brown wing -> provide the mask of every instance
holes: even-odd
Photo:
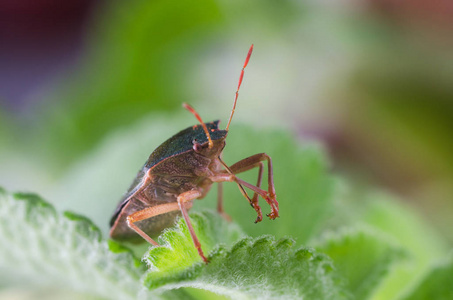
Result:
[[[153,176],[153,179],[144,186],[144,178],[149,169],[145,166],[140,170],[131,186],[120,202],[111,220],[111,227],[110,236],[114,239],[118,240],[137,241],[143,241],[143,239],[132,229],[127,225],[127,217],[132,214],[145,208],[159,205],[165,203],[176,202],[177,196],[180,192],[179,189],[186,187],[190,189],[195,185],[191,184],[187,185],[187,181],[191,182],[193,178],[169,176],[170,177]],[[173,225],[176,218],[181,212],[175,211],[140,221],[135,224],[150,236],[158,235],[164,229]]]
[[[116,220],[123,209],[129,200],[127,199],[140,188],[142,184],[143,178],[148,170],[147,166],[143,166],[143,167],[138,173],[128,190],[123,196],[120,201],[110,221],[110,226],[113,226]]]

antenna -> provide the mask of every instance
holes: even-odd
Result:
[[[200,116],[195,110],[195,109],[188,104],[186,103],[182,103],[183,107],[185,108],[193,114],[201,124],[206,135],[208,139],[209,146],[208,146],[210,150],[213,146],[213,143],[206,125],[202,120]]]
[[[240,87],[243,79],[244,74],[244,70],[246,67],[248,63],[252,53],[253,49],[253,44],[252,44],[248,52],[247,56],[240,74],[237,90],[235,94],[235,97],[233,107],[230,116],[227,126],[225,130],[228,131],[236,106],[237,101]]]

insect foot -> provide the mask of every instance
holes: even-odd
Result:
[[[198,251],[199,256],[200,256],[205,264],[208,264],[209,262],[209,261],[205,256],[201,248],[201,245],[200,247],[196,247]]]
[[[254,222],[255,224],[260,222],[264,219],[263,218],[261,211],[258,213],[258,215],[255,221]]]
[[[276,199],[276,195],[271,193],[270,197],[266,197],[266,202],[270,205],[271,209],[271,213],[267,214],[266,216],[267,216],[272,220],[277,219],[275,218],[279,217],[279,205],[277,200]]]
[[[261,208],[258,203],[258,197],[256,196],[254,196],[250,204],[251,204],[252,208],[257,212],[257,217],[255,221],[254,222],[255,224],[261,222],[263,219]]]

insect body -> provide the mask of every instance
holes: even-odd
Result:
[[[253,44],[249,51],[241,73],[229,121],[225,130],[219,129],[219,121],[204,123],[199,115],[191,106],[184,103],[184,107],[194,114],[201,124],[184,129],[163,143],[154,151],[138,174],[129,190],[120,202],[111,220],[111,228],[110,235],[113,239],[133,241],[141,239],[138,235],[155,246],[160,246],[150,236],[157,234],[167,227],[172,225],[176,216],[181,213],[188,227],[195,246],[204,262],[208,262],[203,252],[199,241],[193,229],[187,212],[192,206],[193,200],[202,198],[207,194],[213,183],[218,183],[220,191],[222,182],[229,181],[237,184],[241,192],[258,214],[255,223],[262,221],[262,213],[257,198],[262,197],[271,206],[271,211],[267,216],[271,219],[278,217],[278,207],[273,180],[272,161],[270,157],[264,153],[253,155],[230,166],[226,165],[221,158],[230,124],[235,108],[245,68],[250,58],[253,48]],[[258,167],[258,178],[256,186],[238,178],[236,174],[249,170]],[[264,161],[267,161],[268,191],[261,189]],[[222,197],[219,192],[218,203],[218,210],[221,215],[228,218],[223,211]],[[244,188],[250,189],[255,194],[250,198]]]

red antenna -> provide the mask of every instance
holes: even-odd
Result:
[[[213,146],[213,143],[206,125],[202,120],[200,116],[195,110],[195,109],[188,104],[186,103],[182,103],[183,107],[185,108],[193,114],[201,124],[206,135],[208,139],[209,146],[208,146],[210,150]]]
[[[233,115],[235,111],[237,101],[240,87],[243,79],[244,74],[244,70],[246,67],[248,63],[252,53],[253,49],[253,44],[252,44],[249,50],[244,64],[240,74],[237,90],[235,94],[235,97],[233,106],[228,123],[226,129],[226,131],[228,131]]]

